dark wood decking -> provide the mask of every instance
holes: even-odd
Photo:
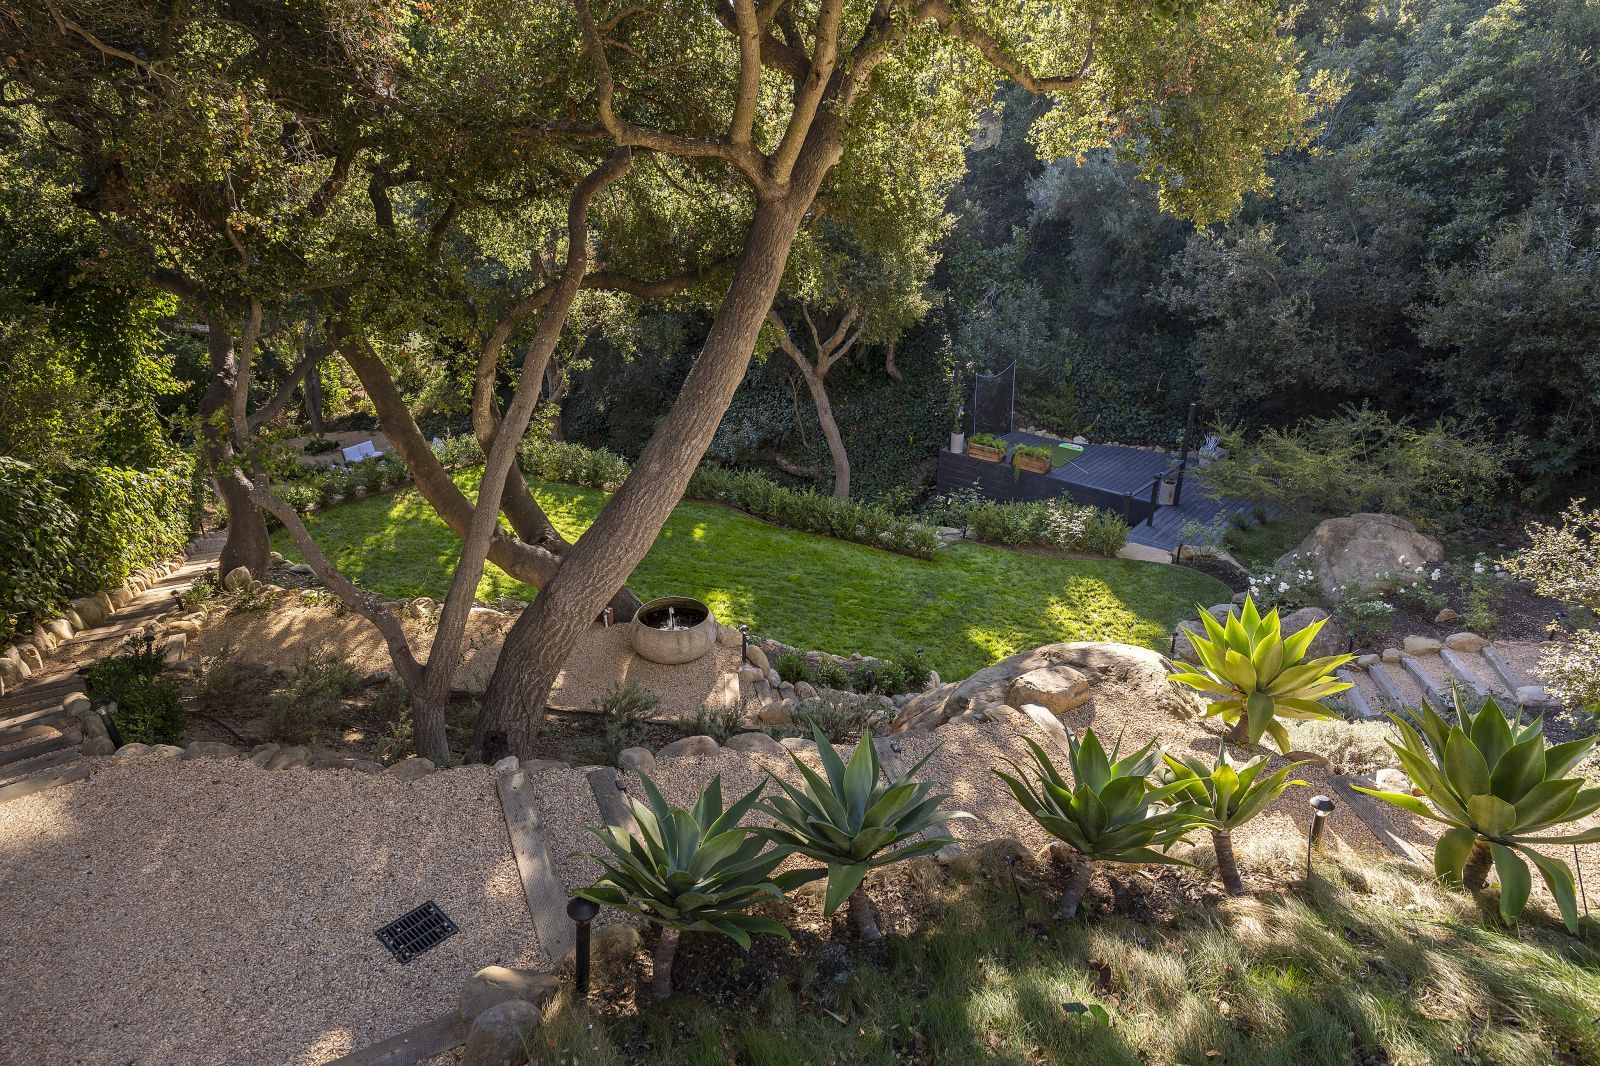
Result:
[[[975,487],[991,499],[1010,501],[1033,501],[1057,498],[1064,494],[1079,503],[1090,504],[1122,515],[1131,525],[1130,541],[1171,551],[1180,544],[1179,530],[1190,521],[1205,523],[1251,506],[1245,501],[1212,499],[1191,478],[1185,481],[1180,505],[1157,507],[1151,518],[1151,483],[1176,465],[1177,457],[1124,446],[1086,444],[1082,456],[1045,474],[1014,472],[1009,464],[988,463],[946,450],[940,452],[937,480],[938,491],[944,492]],[[1019,431],[1003,435],[1009,445],[1026,444],[1053,446],[1060,442]]]

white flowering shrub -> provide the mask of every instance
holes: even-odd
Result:
[[[1506,569],[1514,576],[1530,581],[1538,594],[1600,614],[1600,510],[1585,510],[1583,500],[1576,500],[1561,514],[1559,524],[1532,523],[1529,527],[1530,546],[1506,561]],[[1565,633],[1556,645],[1543,651],[1537,669],[1549,692],[1569,707],[1600,715],[1600,630],[1585,628]]]
[[[1600,716],[1600,630],[1588,629],[1570,633],[1557,644],[1544,650],[1538,664],[1538,672],[1545,684],[1546,690],[1569,708],[1582,711],[1592,716]]]
[[[1296,555],[1281,561],[1276,565],[1251,576],[1249,580],[1249,593],[1263,610],[1275,608],[1296,609],[1313,604],[1322,598],[1321,586],[1313,569],[1304,557]]]

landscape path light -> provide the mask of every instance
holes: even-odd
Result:
[[[600,911],[600,905],[586,898],[572,897],[567,905],[567,913],[576,925],[575,961],[575,987],[579,998],[587,997],[590,973],[591,923]]]
[[[1313,811],[1312,819],[1308,833],[1307,860],[1307,886],[1309,887],[1312,875],[1312,862],[1313,852],[1320,848],[1327,815],[1335,809],[1335,804],[1332,798],[1326,795],[1319,794],[1311,798],[1309,804]]]

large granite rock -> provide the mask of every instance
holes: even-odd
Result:
[[[1382,575],[1413,571],[1417,566],[1431,567],[1444,559],[1443,547],[1438,541],[1422,533],[1410,522],[1393,515],[1360,512],[1348,517],[1325,520],[1294,550],[1280,559],[1280,564],[1288,564],[1292,560],[1311,569],[1324,591],[1334,596],[1346,582],[1355,582],[1364,590],[1380,587]]]
[[[1089,678],[1081,671],[1065,665],[1033,670],[1017,677],[1009,686],[1007,703],[1013,706],[1038,705],[1056,713],[1064,713],[1074,709],[1088,700],[1092,694]]]

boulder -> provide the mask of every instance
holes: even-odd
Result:
[[[243,566],[238,566],[229,571],[222,579],[222,585],[225,590],[232,592],[248,587],[254,578],[248,568]]]
[[[1470,631],[1463,631],[1450,634],[1445,639],[1444,645],[1454,651],[1465,653],[1474,653],[1480,651],[1489,644],[1488,640],[1480,635]]]
[[[114,757],[119,758],[128,758],[140,756],[144,754],[150,750],[149,745],[138,742],[125,744],[115,750]]]
[[[761,724],[779,726],[790,725],[793,721],[793,709],[794,705],[786,702],[770,702],[763,705],[757,713],[757,719]]]
[[[267,760],[265,765],[266,769],[275,770],[296,767],[304,767],[309,763],[310,751],[305,746],[292,746],[275,751]]]
[[[237,748],[231,744],[220,742],[202,742],[190,743],[183,751],[182,759],[187,760],[210,757],[217,758],[232,757],[238,754]]]
[[[1402,641],[1402,649],[1404,654],[1412,657],[1438,653],[1442,646],[1441,642],[1432,638],[1415,635],[1409,635]]]
[[[797,700],[815,699],[818,695],[817,691],[814,686],[804,680],[794,683],[793,688],[794,695]]]
[[[247,756],[248,759],[254,766],[265,769],[272,757],[277,754],[281,747],[278,743],[269,742],[257,745],[251,749]]]
[[[104,621],[108,613],[103,607],[101,601],[95,596],[86,596],[71,600],[71,607],[78,615],[86,627],[93,627]]]
[[[520,761],[518,757],[514,755],[508,755],[493,763],[492,770],[497,774],[506,774],[516,772],[520,766]]]
[[[1420,532],[1412,523],[1393,515],[1368,513],[1358,513],[1348,517],[1325,520],[1294,550],[1278,560],[1280,565],[1294,564],[1311,568],[1324,592],[1335,596],[1345,583],[1354,582],[1365,591],[1377,587],[1382,576],[1443,562],[1444,549],[1438,541]]]
[[[902,708],[891,726],[892,730],[919,729],[931,730],[955,715],[989,704],[1006,704],[1010,685],[1019,677],[1035,670],[1067,666],[1087,677],[1091,687],[1108,682],[1137,687],[1154,708],[1179,717],[1192,717],[1204,709],[1204,701],[1194,692],[1178,688],[1166,680],[1173,666],[1165,656],[1149,649],[1112,642],[1067,642],[1047,645],[1013,655],[966,678],[918,694]]]
[[[1517,690],[1515,696],[1518,704],[1524,706],[1545,704],[1549,698],[1545,688],[1541,685],[1534,684],[1521,686]]]
[[[1434,620],[1436,624],[1445,624],[1460,618],[1459,612],[1447,607],[1439,611]]]
[[[738,672],[738,676],[741,683],[753,686],[758,684],[764,680],[764,675],[759,669],[752,665],[745,665],[740,668]]]
[[[538,971],[491,965],[476,972],[463,986],[458,1009],[460,1018],[470,1022],[488,1010],[505,1002],[518,1001],[540,1006],[552,997],[559,986],[559,980],[551,974]]]
[[[541,1011],[534,1004],[518,1000],[510,1000],[489,1008],[476,1016],[469,1029],[461,1062],[463,1066],[521,1066],[529,1061],[535,1031],[541,1020]]]
[[[1413,785],[1411,780],[1403,771],[1390,767],[1386,767],[1378,770],[1375,775],[1375,782],[1379,790],[1409,795],[1412,793]]]
[[[147,754],[152,756],[171,757],[176,757],[181,758],[184,752],[183,748],[176,745],[166,744],[157,744],[149,747]]]
[[[1380,654],[1380,658],[1383,663],[1396,664],[1400,662],[1404,656],[1404,652],[1400,649],[1391,647],[1383,649]]]
[[[746,660],[764,675],[771,669],[768,659],[764,651],[758,645],[750,644],[746,649]]]
[[[112,754],[116,748],[109,737],[98,736],[84,740],[79,746],[80,753],[85,756],[103,756]]]
[[[778,741],[780,747],[786,751],[817,751],[816,742],[812,739],[796,737],[786,737]]]
[[[706,735],[697,735],[683,738],[665,745],[657,754],[657,759],[700,758],[714,756],[720,748],[714,738]]]
[[[431,760],[418,756],[405,759],[391,766],[385,771],[385,775],[402,781],[413,781],[434,771],[436,766]]]
[[[1088,700],[1092,692],[1089,678],[1079,670],[1065,665],[1033,670],[1020,675],[1012,681],[1008,689],[1006,702],[1012,706],[1037,705],[1059,714],[1073,710]]]
[[[0,658],[0,684],[9,689],[19,686],[27,677],[31,676],[31,672],[19,658]]]
[[[380,775],[384,773],[386,768],[379,762],[372,760],[364,760],[356,760],[350,768],[357,772],[370,775]]]
[[[729,750],[759,754],[782,754],[784,749],[776,740],[766,733],[758,732],[747,732],[734,735],[727,740],[725,747]]]
[[[656,758],[646,747],[630,747],[622,750],[617,756],[617,768],[629,772],[653,775],[656,767]]]

